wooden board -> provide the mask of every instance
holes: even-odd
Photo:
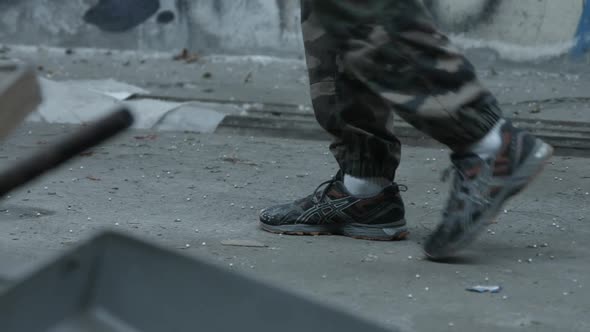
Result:
[[[31,112],[35,110],[42,100],[40,86],[35,71],[30,67],[12,62],[4,62],[0,61],[0,140],[3,139],[23,121]]]

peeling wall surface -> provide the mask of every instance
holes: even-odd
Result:
[[[89,47],[134,50],[159,51],[176,51],[184,47],[203,54],[258,54],[297,57],[301,56],[301,44],[299,26],[299,0],[70,0],[66,1],[44,0],[0,0],[0,43],[76,47]],[[423,0],[443,29],[451,34],[461,47],[490,47],[511,58],[517,53],[524,57],[537,54],[547,56],[558,55],[573,51],[578,54],[586,52],[590,47],[590,0]]]

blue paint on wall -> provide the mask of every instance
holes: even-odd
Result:
[[[590,0],[584,0],[584,7],[577,32],[576,37],[577,42],[572,51],[572,56],[581,56],[590,50]]]
[[[132,29],[143,23],[152,16],[159,10],[160,6],[159,0],[100,0],[100,2],[86,12],[83,18],[85,22],[95,25],[104,31],[113,32],[124,32]]]

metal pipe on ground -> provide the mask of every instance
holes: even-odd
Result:
[[[45,173],[58,167],[62,164],[89,149],[104,142],[129,128],[133,123],[133,117],[130,111],[126,108],[122,108],[103,118],[79,130],[78,132],[51,146],[44,147],[43,150],[0,173],[0,198],[15,189],[37,178]]]

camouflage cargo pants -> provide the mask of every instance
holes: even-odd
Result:
[[[343,172],[354,176],[394,178],[400,160],[401,146],[393,131],[394,112],[413,126],[454,150],[460,150],[482,138],[499,120],[501,112],[493,95],[478,81],[472,64],[450,44],[448,38],[436,29],[429,13],[419,0],[302,0],[302,25],[311,85],[311,93],[316,117],[321,126],[335,137],[331,148]]]

